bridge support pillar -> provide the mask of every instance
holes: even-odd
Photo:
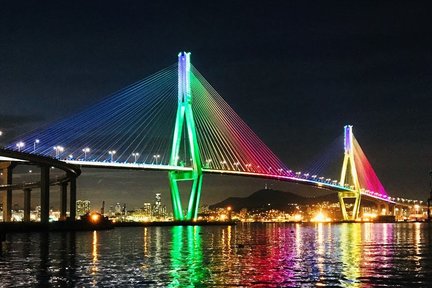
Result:
[[[343,220],[348,221],[352,221],[356,220],[359,216],[360,208],[361,197],[360,193],[354,192],[339,192],[338,194],[340,206],[342,214]],[[354,199],[354,203],[352,205],[351,214],[349,214],[347,207],[346,199]]]
[[[352,125],[346,125],[344,128],[344,147],[345,151],[340,180],[339,185],[344,187],[346,182],[348,172],[351,176],[351,179],[354,185],[354,189],[351,191],[346,191],[338,193],[341,210],[342,212],[343,220],[347,221],[348,220],[353,221],[357,219],[359,215],[360,209],[361,196],[360,189],[360,185],[358,179],[354,156],[353,141]],[[354,199],[353,209],[351,215],[349,215],[347,210],[345,200],[347,198]]]
[[[178,102],[176,120],[173,138],[173,142],[170,159],[170,166],[177,166],[179,162],[179,152],[184,128],[186,126],[188,146],[183,148],[189,149],[192,165],[192,171],[182,172],[184,171],[170,171],[169,174],[174,220],[187,220],[189,221],[197,219],[202,183],[202,166],[193,112],[192,107],[192,94],[190,84],[190,53],[183,52],[178,55]],[[180,193],[178,183],[180,181],[192,181],[192,186],[189,199],[187,214],[183,215]]]
[[[3,192],[2,203],[3,201],[3,221],[6,222],[10,222],[12,219],[12,189],[7,189],[7,190]],[[8,184],[8,185],[12,184],[13,174],[13,168],[16,166],[10,162],[4,162],[0,164],[0,170],[2,173],[2,184]]]
[[[50,198],[49,191],[50,193],[50,167],[48,166],[41,166],[40,190],[40,194],[41,200],[40,198],[41,212],[41,223],[47,223],[49,222]]]
[[[67,220],[66,219],[67,203],[67,192],[68,184],[69,183],[65,182],[60,185],[60,219],[58,220],[63,221]]]
[[[378,215],[392,215],[393,211],[393,209],[390,209],[390,205],[389,205],[386,203],[377,203],[378,211]]]
[[[31,201],[31,193],[32,189],[28,188],[24,188],[26,189],[23,189],[24,195],[24,219],[23,217],[24,222],[30,222]]]
[[[75,221],[76,215],[76,192],[77,194],[76,187],[76,176],[75,178],[72,174],[70,177],[70,217],[70,221]]]

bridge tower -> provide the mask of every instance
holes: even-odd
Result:
[[[170,158],[170,165],[177,166],[179,161],[179,152],[182,141],[183,130],[185,125],[187,136],[188,148],[192,161],[192,171],[170,171],[169,176],[174,220],[193,220],[197,218],[199,201],[200,199],[203,173],[202,172],[202,163],[200,157],[200,151],[198,143],[197,136],[192,107],[193,96],[191,92],[190,81],[190,52],[181,52],[178,56],[178,104],[176,120],[173,138],[173,143]],[[179,188],[178,181],[192,181],[192,185],[189,198],[187,214],[183,215],[182,207]]]
[[[355,155],[353,147],[353,140],[352,125],[345,125],[344,128],[344,157],[340,180],[339,184],[343,186],[347,183],[349,183],[347,178],[348,174],[350,174],[354,189],[350,191],[339,192],[338,195],[343,218],[345,220],[356,220],[358,217],[360,209],[360,203],[361,199],[360,186],[357,173],[355,162]],[[350,216],[346,208],[346,207],[345,199],[354,199],[354,205]]]

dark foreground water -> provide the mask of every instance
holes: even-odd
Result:
[[[119,228],[109,231],[90,232],[9,234],[0,252],[0,287],[160,287],[314,287],[318,286],[361,287],[432,287],[432,225],[416,223],[390,224],[241,224],[234,227],[175,227]]]

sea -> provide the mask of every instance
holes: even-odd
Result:
[[[0,255],[0,287],[322,287],[432,287],[432,224],[420,223],[240,223],[234,226],[125,227],[102,231],[25,233],[6,234],[6,241],[1,244]]]

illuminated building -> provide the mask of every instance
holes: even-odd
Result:
[[[89,200],[77,200],[76,203],[76,215],[78,216],[83,215],[89,212],[90,212],[91,206],[91,204]]]
[[[122,214],[122,208],[120,203],[116,203],[116,204],[114,208],[114,213],[117,217],[118,216]]]
[[[151,203],[147,202],[145,203],[144,203],[143,207],[143,211],[142,211],[143,216],[148,217],[150,220],[152,216],[152,210]]]
[[[152,212],[151,213],[153,220],[156,219],[160,219],[165,218],[166,214],[166,206],[164,205],[162,205],[161,199],[161,195],[160,193],[156,193],[155,196],[155,202],[152,208]]]

